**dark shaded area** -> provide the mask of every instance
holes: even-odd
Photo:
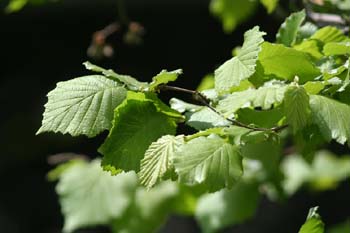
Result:
[[[92,33],[116,19],[117,6],[113,1],[71,1],[77,3],[55,4],[43,7],[29,8],[12,15],[0,14],[1,76],[0,99],[2,108],[0,129],[1,135],[0,176],[1,187],[0,196],[0,232],[9,233],[47,233],[60,232],[62,221],[58,203],[54,191],[54,184],[47,183],[45,175],[50,168],[45,161],[48,155],[64,152],[84,153],[93,157],[97,155],[97,148],[102,142],[104,135],[95,139],[75,138],[68,136],[49,134],[34,136],[40,125],[46,93],[55,87],[56,82],[89,73],[80,64],[86,60],[86,50],[90,43]],[[138,1],[131,1],[128,10],[131,19],[141,22],[147,30],[143,46],[135,47],[126,46],[117,36],[112,42],[116,49],[114,59],[97,62],[103,66],[114,69],[121,73],[130,74],[142,80],[148,80],[162,69],[184,68],[184,74],[176,85],[193,89],[205,74],[212,72],[216,66],[230,57],[232,48],[242,43],[243,32],[257,23],[269,34],[268,39],[272,40],[280,22],[267,15],[263,9],[248,23],[243,25],[231,35],[225,35],[221,29],[221,25],[210,16],[208,10],[208,1],[170,1],[162,2],[152,1],[148,4]],[[308,208],[315,205],[321,205],[321,213],[326,223],[336,223],[350,216],[349,197],[350,191],[348,182],[338,190],[320,194],[300,193],[284,204],[276,204],[263,200],[255,219],[243,225],[227,231],[245,233],[270,232],[279,233],[296,232],[300,225],[304,221]],[[174,216],[163,229],[163,232],[199,232],[194,220]],[[169,95],[164,93],[163,97],[167,99]]]

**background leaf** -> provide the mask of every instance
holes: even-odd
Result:
[[[83,227],[92,226],[109,223],[112,219],[121,217],[127,209],[131,201],[137,186],[137,176],[133,173],[124,173],[117,176],[111,176],[100,168],[100,160],[95,160],[90,163],[83,162],[79,163],[75,163],[63,172],[57,185],[56,190],[59,197],[65,221],[63,231],[69,233]]]
[[[291,195],[292,194],[303,185],[306,184],[314,190],[322,191],[336,188],[339,182],[343,181],[350,176],[350,159],[347,155],[339,158],[335,155],[327,151],[318,151],[315,155],[314,159],[310,164],[304,159],[300,156],[296,155],[290,156],[283,161],[282,166],[286,178],[284,182],[284,187],[287,193]]]
[[[268,13],[272,13],[275,9],[277,7],[279,0],[260,0],[261,4],[263,4],[266,9],[267,9]]]
[[[228,33],[233,31],[239,24],[243,22],[251,16],[254,12],[257,6],[257,2],[254,0],[234,0],[236,1],[228,0],[211,0],[210,5],[210,9],[211,13],[222,21],[224,31]]]
[[[159,185],[153,188],[148,191],[143,188],[138,188],[136,191],[135,197],[133,202],[126,212],[122,217],[117,219],[112,223],[113,229],[113,233],[143,233],[156,232],[159,228],[165,221],[168,216],[172,211],[174,207],[173,206],[174,201],[175,201],[179,191],[175,183],[171,182],[164,182]]]
[[[198,201],[195,217],[204,233],[209,233],[216,232],[229,226],[242,223],[253,216],[254,216],[258,203],[259,199],[258,185],[255,183],[238,182],[231,190],[225,189],[219,191],[215,193],[203,195]]]

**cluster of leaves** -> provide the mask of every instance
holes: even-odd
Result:
[[[350,0],[305,0],[289,1],[289,3],[277,0],[236,0],[232,1],[228,0],[211,0],[210,7],[210,13],[221,21],[223,28],[226,33],[232,32],[235,28],[249,19],[256,13],[260,5],[264,6],[268,14],[275,13],[275,17],[281,16],[285,11],[290,12],[291,9],[297,9],[302,6],[307,9],[311,19],[314,13],[318,14],[314,20],[322,25],[333,24],[338,24],[338,26],[342,26],[346,29],[346,25],[348,25],[350,21],[349,12],[350,14]],[[318,22],[319,19],[322,22]]]
[[[265,42],[263,33],[257,26],[245,33],[243,46],[236,55],[216,69],[212,89],[208,83],[209,77],[201,87],[202,91],[194,91],[168,85],[182,74],[181,70],[169,71],[163,70],[148,83],[139,81],[131,76],[119,74],[86,62],[86,68],[99,74],[81,77],[58,83],[56,88],[48,94],[42,125],[38,132],[58,132],[93,137],[105,130],[110,131],[99,151],[103,156],[101,164],[104,170],[116,176],[111,176],[99,169],[99,160],[89,163],[75,163],[58,171],[59,183],[57,187],[66,221],[64,229],[68,232],[90,225],[112,223],[114,232],[153,232],[169,213],[194,214],[204,232],[215,232],[230,225],[240,223],[253,216],[262,192],[274,199],[293,194],[302,185],[321,190],[335,187],[338,182],[350,176],[350,157],[339,158],[327,152],[317,152],[321,146],[333,140],[341,144],[350,143],[350,98],[349,76],[350,38],[334,27],[319,28],[305,21],[305,11],[293,14],[282,24],[276,36],[276,43]],[[170,90],[192,93],[201,105],[192,104],[173,98],[168,106],[158,98],[158,92]],[[186,124],[199,132],[191,135],[176,135],[177,124]],[[293,144],[292,151],[300,155],[281,157],[287,144]],[[138,186],[139,182],[150,191]],[[148,225],[152,230],[144,228]],[[306,233],[314,231],[302,230]]]
[[[137,176],[135,172],[122,173],[117,176],[113,176],[100,169],[100,159],[89,162],[78,159],[59,166],[47,175],[51,181],[59,180],[56,189],[65,219],[64,232],[72,232],[77,229],[99,225],[109,225],[114,233],[155,232],[165,221],[169,215],[173,214],[189,216],[193,214],[204,232],[215,232],[228,226],[240,223],[253,216],[259,200],[258,183],[247,176],[244,180],[235,185],[233,189],[220,191],[213,194],[205,194],[203,187],[198,186],[191,188],[169,181],[164,182],[149,191],[139,185]],[[298,233],[324,233],[324,225],[317,212],[317,207],[310,210],[307,220]],[[328,233],[350,233],[349,221],[329,229]]]

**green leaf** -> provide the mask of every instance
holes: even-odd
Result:
[[[342,80],[338,77],[341,77],[342,73],[348,69],[348,65],[349,65],[348,61],[345,62],[345,64],[341,61],[342,64],[339,64],[333,57],[329,57],[329,58],[324,59],[320,65],[319,64],[319,69],[322,71],[323,79],[327,81],[326,84],[331,85],[340,85],[342,84]]]
[[[241,152],[243,157],[251,159],[260,161],[263,166],[267,172],[277,170],[278,168],[278,163],[280,158],[281,152],[281,146],[274,136],[265,132],[253,132],[249,134],[242,135],[241,140]]]
[[[298,76],[301,83],[308,81],[313,80],[320,75],[320,71],[317,68],[311,61],[307,54],[297,50],[283,46],[285,45],[273,44],[266,42],[262,44],[262,50],[259,55],[259,60],[263,68],[265,75],[274,75],[282,79],[288,80],[290,81],[294,80],[295,76]]]
[[[111,128],[111,122],[113,118],[113,110],[126,98],[126,90],[116,82],[99,75],[93,75],[76,78],[68,81],[57,83],[57,87],[55,89],[48,93],[48,101],[46,105],[41,128],[38,130],[37,134],[51,131],[55,132],[60,132],[64,134],[68,133],[73,136],[86,135],[89,137],[93,137],[103,131]]]
[[[186,124],[198,130],[204,130],[209,128],[220,127],[231,125],[231,123],[223,117],[221,116],[217,113],[207,107],[202,107],[202,108],[194,112],[188,112],[185,114],[186,118]]]
[[[284,174],[285,175],[285,179],[283,183],[283,187],[286,193],[290,195],[294,194],[303,184],[310,180],[311,175],[312,177],[312,172],[311,168],[307,162],[300,156],[292,155],[294,156],[289,156],[285,159],[283,161],[281,166]]]
[[[215,88],[215,82],[214,75],[210,74],[208,75],[207,75],[202,79],[200,83],[196,89],[198,91],[202,91],[210,89]]]
[[[236,1],[228,0],[211,0],[210,6],[210,10],[212,14],[222,21],[224,31],[228,33],[233,31],[239,24],[247,20],[254,12],[257,6],[257,2],[253,0],[234,0]]]
[[[321,219],[321,218],[317,212],[318,208],[319,207],[314,207],[309,210],[309,213],[306,222],[304,223],[299,231],[299,233],[324,233],[324,224]]]
[[[325,144],[325,140],[320,132],[319,128],[314,124],[311,124],[306,127],[300,131],[296,136],[295,134],[294,140],[295,146],[297,150],[308,163],[311,163],[314,159],[316,151],[319,148],[324,144]]]
[[[309,97],[304,88],[300,86],[294,86],[294,85],[289,87],[285,93],[284,100],[284,110],[288,124],[292,127],[293,133],[295,134],[303,128],[309,123],[309,117],[311,112],[309,104]]]
[[[179,191],[175,183],[171,182],[162,182],[162,183],[151,189],[147,191],[143,188],[137,188],[134,201],[126,212],[121,218],[118,218],[112,223],[113,233],[143,233],[158,232],[159,227],[164,223],[166,219],[173,209],[173,204],[176,200],[176,198],[179,194]]]
[[[350,55],[350,41],[346,41],[348,42],[333,42],[327,43],[324,47],[323,51],[326,56],[339,55]]]
[[[26,5],[27,5],[29,0],[10,0],[10,1],[6,7],[6,10],[4,10],[8,13],[13,13],[19,11]]]
[[[172,118],[178,122],[182,122],[184,119],[184,118],[180,112],[176,110],[171,108],[159,99],[155,93],[152,93],[148,92],[143,95],[139,93],[138,94],[144,97],[141,98],[143,99],[145,96],[148,101],[152,101],[155,106],[159,112],[161,112],[166,115]]]
[[[293,45],[296,41],[299,29],[305,18],[306,17],[305,10],[302,10],[302,11],[294,13],[291,14],[280,27],[278,32],[276,36],[276,39],[277,43],[284,44],[284,45],[289,47]]]
[[[57,193],[59,197],[64,217],[64,226],[63,231],[69,233],[75,231],[76,229],[104,224],[108,224],[111,220],[122,216],[129,206],[137,186],[137,176],[133,173],[124,173],[117,176],[111,176],[106,172],[102,171],[99,160],[95,160],[90,163],[76,163],[65,170],[61,176],[56,188]]]
[[[316,95],[317,94],[322,91],[325,87],[326,85],[322,82],[318,81],[310,82],[312,81],[305,83],[303,86],[307,93],[310,94]]]
[[[315,39],[320,41],[324,43],[324,44],[332,42],[340,42],[348,38],[343,34],[343,32],[342,31],[335,27],[329,26],[325,27],[324,27],[317,31],[311,38],[311,39]]]
[[[198,105],[188,103],[179,99],[175,98],[171,98],[170,100],[170,104],[171,108],[181,113],[188,112],[194,112],[201,109],[203,107]]]
[[[229,95],[218,103],[217,110],[222,113],[226,117],[230,117],[234,113],[241,108],[252,107],[260,107],[263,109],[270,109],[274,104],[282,102],[284,97],[284,93],[286,89],[286,86],[280,83],[276,83],[270,82],[272,83],[266,83],[265,86],[261,87],[258,89],[249,89],[245,91],[239,92],[235,92]]]
[[[349,141],[350,135],[350,127],[349,123],[350,119],[350,106],[328,98],[323,96],[315,95],[310,95],[310,105],[312,114],[313,122],[319,127],[322,134],[325,138],[327,140],[335,139],[339,143],[343,144],[347,141]]]
[[[151,91],[157,90],[156,89],[159,85],[166,84],[169,82],[175,81],[178,77],[178,76],[182,74],[182,70],[180,69],[177,70],[171,71],[163,70],[157,75],[154,77],[153,78],[149,88],[150,88]]]
[[[230,187],[242,176],[242,159],[240,155],[239,148],[226,142],[225,140],[218,137],[207,138],[205,137],[200,137],[192,140],[180,147],[179,150],[175,155],[174,164],[176,172],[178,173],[180,182],[189,185],[204,184],[211,193],[225,187]]]
[[[246,108],[240,109],[237,113],[237,119],[238,121],[248,125],[253,124],[260,127],[269,128],[275,127],[283,117],[284,115],[281,107],[277,107],[269,110],[265,110],[261,111],[252,109],[250,108]]]
[[[343,181],[350,176],[350,159],[347,155],[339,157],[329,152],[325,151],[318,151],[315,155],[314,159],[311,164],[307,163],[301,156],[295,155],[287,157],[283,162],[282,167],[286,178],[283,185],[285,190],[288,194],[292,194],[298,190],[303,184],[306,184],[314,190],[322,191],[336,188],[339,182]]]
[[[258,185],[255,183],[238,182],[231,190],[224,189],[215,193],[203,195],[198,201],[195,217],[204,233],[210,233],[217,232],[229,226],[242,223],[250,218],[254,216],[257,207],[259,202],[259,198]]]
[[[139,173],[140,180],[141,184],[145,185],[148,189],[149,188],[153,187],[159,180],[163,179],[166,175],[174,170],[173,166],[172,161],[174,157],[174,154],[183,143],[184,145],[184,136],[182,135],[176,137],[171,135],[167,135],[160,138],[155,142],[152,143],[145,153],[145,157],[141,161],[141,169]]]
[[[53,182],[59,180],[59,179],[63,173],[71,167],[74,166],[78,163],[84,163],[85,161],[81,159],[71,159],[73,160],[69,160],[69,161],[59,165],[55,168],[52,170],[48,172],[47,177],[48,181]]]
[[[295,43],[299,43],[305,39],[309,39],[318,29],[318,27],[314,24],[310,22],[305,22],[299,29],[297,37],[297,42]]]
[[[190,104],[178,99],[174,98],[170,99],[170,104],[172,108],[180,112],[185,113],[186,119],[186,124],[198,130],[204,130],[210,128],[217,127],[221,127],[230,125],[230,122],[228,121],[217,113],[207,107],[203,106],[196,105]]]
[[[323,57],[322,50],[322,44],[320,41],[313,39],[309,39],[303,41],[299,44],[293,46],[293,48],[297,50],[308,54],[316,60],[318,60],[322,58]]]
[[[99,152],[104,155],[102,163],[104,169],[115,173],[119,168],[127,171],[132,170],[139,171],[140,167],[140,162],[150,144],[162,136],[169,134],[175,134],[176,126],[175,120],[162,112],[157,108],[153,98],[149,98],[147,94],[129,92],[126,100],[119,107],[115,109],[115,114],[113,122],[113,126],[108,136],[103,145],[99,148]]]
[[[338,183],[350,177],[350,157],[347,155],[341,157],[337,157],[337,156],[329,152],[325,151],[319,151],[312,164],[312,173],[311,177],[309,181],[310,186],[315,190],[323,191],[324,190],[332,189],[336,188]]]
[[[179,194],[174,204],[174,212],[176,215],[189,216],[193,216],[196,210],[197,206],[198,200],[203,194],[207,192],[206,188],[202,185],[194,186],[188,186],[178,183],[179,189]]]
[[[341,92],[345,91],[348,86],[349,86],[350,82],[350,55],[348,59],[346,62],[343,66],[347,71],[346,70],[346,75],[342,86],[336,91]]]
[[[99,73],[101,73],[107,77],[126,85],[126,86],[129,90],[136,91],[142,91],[148,89],[149,85],[148,83],[144,82],[140,82],[136,79],[132,77],[127,75],[123,75],[115,73],[113,70],[109,69],[108,70],[93,64],[89,62],[82,63],[88,71],[89,70]]]
[[[259,27],[256,26],[252,29],[245,32],[244,37],[244,43],[242,47],[237,56],[227,61],[222,65],[215,71],[215,86],[216,90],[220,91],[224,91],[228,90],[232,87],[239,85],[241,81],[247,79],[254,74],[258,57],[261,50],[261,45],[264,41],[263,36],[267,33],[259,31]]]
[[[260,0],[261,4],[265,5],[264,6],[267,10],[269,14],[273,12],[276,8],[278,4],[279,0]]]

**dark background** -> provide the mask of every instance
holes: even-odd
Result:
[[[103,135],[95,139],[75,138],[68,136],[49,134],[35,136],[35,132],[40,127],[47,92],[55,87],[56,82],[87,74],[81,63],[89,59],[86,54],[93,32],[102,28],[117,18],[117,6],[114,0],[91,0],[87,1],[67,0],[68,1],[37,7],[29,7],[18,13],[8,15],[0,12],[0,79],[0,101],[1,105],[0,142],[0,233],[47,233],[60,232],[62,219],[53,184],[47,182],[45,175],[52,168],[47,163],[47,156],[63,152],[73,152],[87,154],[92,157],[97,156],[97,147],[102,143]],[[219,23],[208,13],[208,0],[127,0],[127,9],[130,18],[143,24],[147,31],[143,45],[136,47],[125,45],[118,37],[110,41],[115,47],[115,56],[95,63],[138,78],[146,81],[163,69],[183,68],[184,74],[177,83],[178,86],[194,88],[205,74],[212,72],[217,66],[231,56],[231,49],[242,43],[243,32],[258,23],[269,35],[267,39],[272,41],[281,21],[270,16],[261,8],[252,20],[242,25],[231,35],[224,34]],[[272,203],[264,199],[261,203],[256,217],[244,225],[228,229],[227,232],[253,233],[287,233],[297,232],[304,220],[309,208],[316,205],[321,205],[320,212],[326,224],[330,225],[344,220],[350,216],[350,187],[348,182],[343,184],[335,191],[330,191],[319,194],[302,191],[298,193],[285,203]],[[173,216],[165,226],[162,232],[200,232],[192,219]]]

